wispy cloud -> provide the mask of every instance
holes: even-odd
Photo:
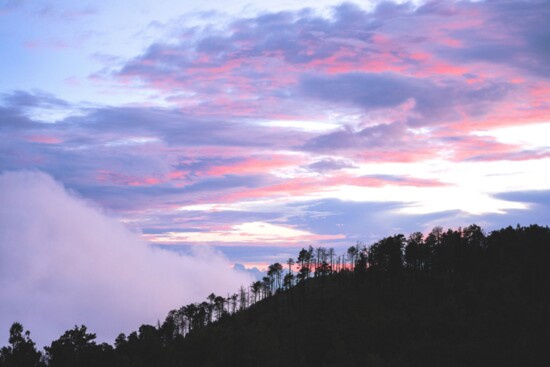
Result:
[[[315,9],[254,13],[238,17],[223,15],[223,22],[208,24],[222,15],[192,15],[152,26],[168,30],[171,36],[154,40],[140,52],[124,57],[96,57],[107,53],[97,49],[93,61],[104,66],[82,83],[95,83],[109,95],[139,96],[134,104],[71,103],[43,90],[3,91],[0,107],[0,170],[30,168],[43,170],[83,195],[100,203],[131,225],[148,229],[148,239],[159,242],[197,243],[236,242],[261,245],[277,243],[277,239],[254,232],[261,222],[266,233],[273,227],[287,246],[332,238],[339,243],[387,230],[391,233],[444,220],[450,225],[486,220],[487,229],[519,213],[542,213],[528,201],[506,199],[506,193],[549,189],[546,171],[550,152],[544,138],[550,118],[548,31],[549,6],[547,1],[432,1],[428,2],[378,2],[367,10],[349,2],[323,11]],[[370,225],[345,225],[345,221],[353,221],[351,213]],[[378,215],[357,216],[359,210],[376,210]],[[304,234],[284,237],[285,228]]]

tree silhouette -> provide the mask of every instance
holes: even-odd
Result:
[[[208,316],[210,304],[205,301],[204,301],[197,305],[197,312],[196,316],[197,320],[197,325],[200,329],[209,323]]]
[[[334,248],[329,248],[327,252],[327,255],[330,260],[330,266],[331,272],[334,271],[335,267],[334,264],[334,260],[335,252]]]
[[[425,264],[426,268],[433,272],[437,272],[442,269],[438,269],[439,261],[438,263],[437,254],[441,247],[443,242],[443,228],[439,226],[435,226],[432,230],[428,235],[425,240],[425,245],[428,256],[426,259]]]
[[[262,289],[262,282],[258,281],[252,283],[251,288],[254,298],[254,303],[258,302],[257,301],[258,296],[260,293]]]
[[[313,252],[314,250],[311,245],[307,250],[302,248],[298,255],[297,261],[300,265],[298,274],[297,279],[301,281],[309,278],[311,271],[311,263],[313,259]]]
[[[286,290],[290,289],[294,284],[294,275],[291,273],[286,273],[283,280],[283,288]]]
[[[429,255],[426,251],[427,247],[425,245],[423,238],[423,234],[420,232],[415,232],[410,234],[406,241],[406,245],[405,249],[404,258],[406,265],[408,269],[417,271],[425,269],[427,260]]]
[[[292,266],[296,263],[293,258],[289,258],[286,262],[288,266],[288,271],[285,275],[283,281],[283,288],[286,289],[290,289],[294,284],[294,275],[292,270]]]
[[[24,331],[23,325],[15,321],[10,328],[9,333],[9,340],[10,346],[4,347],[0,350],[0,366],[5,367],[33,367],[41,365],[41,353],[36,350],[34,342],[30,338],[30,331]]]
[[[350,261],[350,266],[352,271],[353,270],[355,265],[355,261],[359,253],[359,251],[357,247],[355,246],[350,246],[347,250],[347,254]]]
[[[248,307],[250,301],[250,297],[248,292],[247,289],[246,290],[244,286],[241,286],[239,292],[239,298],[240,310],[243,311]]]
[[[230,300],[231,309],[230,313],[233,314],[235,314],[237,309],[237,303],[239,296],[237,293],[233,293],[228,299],[229,302]]]
[[[403,255],[405,240],[404,235],[400,234],[399,235],[391,236],[383,239],[372,245],[369,250],[368,259],[370,267],[376,270],[394,273],[398,272],[403,266]]]
[[[218,320],[226,313],[225,306],[226,300],[225,298],[221,296],[217,296],[214,301],[215,308],[216,312],[216,317]]]
[[[292,270],[292,266],[296,263],[293,258],[289,258],[286,262],[286,263],[288,266],[288,273],[292,275],[293,274]]]
[[[95,341],[96,335],[92,333],[88,333],[85,325],[80,326],[76,326],[72,329],[67,331],[57,340],[53,341],[49,347],[45,347],[48,366],[53,367],[87,366],[109,365],[110,354],[113,348],[107,344],[96,345]]]
[[[270,279],[271,284],[274,285],[274,289],[271,290],[274,291],[280,289],[282,284],[281,280],[282,276],[282,272],[283,268],[281,264],[277,262],[271,265],[269,265],[267,274]]]
[[[214,304],[216,297],[217,296],[213,293],[211,293],[207,298],[209,302],[208,313],[208,321],[211,322],[212,322],[213,311],[214,309]]]
[[[273,282],[273,278],[268,276],[264,276],[262,279],[261,286],[262,284],[263,298],[262,296],[263,299],[268,297],[273,293],[271,293]]]

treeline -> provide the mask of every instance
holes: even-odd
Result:
[[[299,361],[303,365],[338,365],[338,361],[347,360],[351,365],[365,359],[381,366],[392,359],[412,362],[417,356],[404,346],[417,344],[417,331],[422,330],[423,346],[415,348],[439,348],[442,354],[447,346],[438,344],[447,337],[432,334],[439,324],[458,325],[475,321],[474,329],[493,317],[484,313],[478,304],[493,304],[500,327],[527,310],[541,322],[541,327],[533,331],[531,324],[510,326],[514,332],[534,332],[530,337],[548,338],[550,293],[550,228],[536,225],[509,227],[486,234],[478,225],[473,225],[456,230],[435,228],[426,236],[419,232],[405,236],[400,234],[384,238],[368,247],[359,242],[340,255],[332,249],[308,247],[301,250],[295,259],[270,265],[264,278],[226,297],[210,294],[204,302],[190,304],[171,311],[163,322],[155,326],[145,325],[128,335],[120,334],[113,345],[95,343],[95,336],[82,326],[69,330],[41,352],[37,351],[28,331],[19,323],[14,323],[10,330],[9,346],[2,348],[0,354],[0,366],[20,367],[33,366],[191,366],[227,364],[256,365],[266,359],[286,363]],[[504,342],[488,331],[484,339],[493,340],[484,352],[490,353]],[[392,330],[394,318],[402,327],[391,340],[377,334]],[[456,348],[471,348],[453,330],[449,330]],[[402,355],[385,345],[402,339]],[[446,362],[434,349],[432,359],[423,360],[423,365],[431,365],[430,361]],[[324,346],[328,351],[305,353],[313,346]],[[250,349],[240,344],[236,339],[248,341]],[[370,352],[359,352],[361,348],[372,348]],[[503,297],[498,303],[494,303],[494,297]],[[318,339],[316,334],[325,334],[324,339]],[[349,340],[347,345],[341,345],[343,340]],[[344,316],[339,310],[348,310]],[[465,336],[471,334],[461,329]]]

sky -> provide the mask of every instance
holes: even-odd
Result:
[[[488,231],[510,225],[550,224],[550,1],[361,1],[215,1],[122,0],[114,2],[0,0],[0,173],[7,175],[6,184],[21,186],[36,176],[38,184],[53,187],[99,207],[103,216],[122,224],[145,244],[187,257],[197,248],[208,248],[230,263],[259,268],[295,255],[301,247],[312,245],[343,249],[359,241],[368,244],[393,233],[429,232],[435,226],[455,228],[475,223]],[[83,232],[92,230],[93,223],[82,222]]]

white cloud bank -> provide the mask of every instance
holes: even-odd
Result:
[[[9,327],[13,321],[20,321],[39,345],[46,345],[76,324],[85,324],[91,332],[97,333],[98,339],[112,342],[118,333],[136,330],[143,323],[156,323],[157,319],[163,320],[169,310],[191,302],[201,301],[211,292],[223,295],[253,281],[249,275],[232,269],[226,259],[211,250],[197,249],[192,256],[181,255],[149,246],[117,220],[109,217],[93,204],[68,191],[44,172],[8,172],[0,175],[0,345],[7,345]]]

